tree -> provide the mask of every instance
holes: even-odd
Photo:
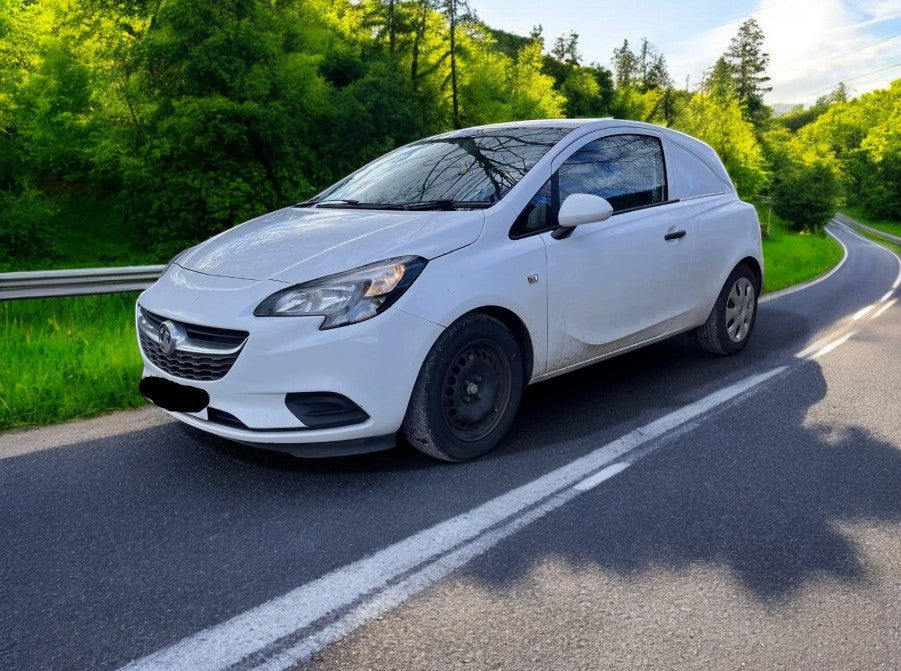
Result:
[[[639,89],[643,92],[653,89],[665,89],[673,86],[668,71],[665,58],[646,38],[642,38],[641,48],[637,57],[637,76]]]
[[[763,51],[764,34],[757,21],[752,17],[742,23],[724,55],[725,60],[731,68],[737,97],[746,118],[759,127],[768,116],[768,109],[763,102],[763,95],[773,89],[765,85],[770,79],[765,73],[769,60],[769,54]]]
[[[636,56],[629,46],[628,40],[624,39],[623,44],[619,47],[614,49],[612,62],[616,86],[618,89],[625,88],[630,88],[636,80],[638,73],[638,60]]]
[[[551,55],[559,61],[571,65],[579,65],[581,58],[578,49],[578,45],[579,35],[574,31],[570,31],[569,35],[561,35],[555,41],[554,46],[551,50]]]
[[[823,162],[807,164],[795,161],[785,166],[774,181],[772,192],[772,202],[774,211],[781,217],[791,223],[797,230],[809,233],[819,233],[835,213],[838,188],[834,173],[828,165]]]
[[[847,88],[844,82],[840,82],[829,94],[816,98],[815,107],[825,107],[833,103],[840,102],[847,102],[850,96]]]
[[[707,73],[702,83],[702,90],[716,100],[722,102],[727,102],[737,98],[737,94],[732,76],[732,72],[730,67],[725,58],[721,56]]]

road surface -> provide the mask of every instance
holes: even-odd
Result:
[[[821,283],[761,305],[754,339],[740,355],[723,359],[705,353],[687,335],[529,388],[512,434],[498,450],[472,463],[439,464],[404,446],[383,454],[305,462],[225,443],[182,428],[153,410],[115,415],[88,423],[0,435],[0,670],[217,669],[592,669],[679,668],[898,669],[901,652],[901,297],[898,259],[840,226],[833,228],[849,251],[843,267]]]

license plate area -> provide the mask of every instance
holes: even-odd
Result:
[[[167,379],[151,376],[141,379],[139,386],[139,390],[142,395],[154,404],[166,410],[177,412],[200,412],[208,406],[210,400],[209,395],[205,390],[185,385],[179,384]]]

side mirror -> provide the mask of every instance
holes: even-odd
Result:
[[[602,222],[610,218],[613,212],[611,204],[604,198],[589,194],[577,193],[569,196],[564,200],[559,210],[558,219],[559,226],[566,228],[573,228],[582,224]]]

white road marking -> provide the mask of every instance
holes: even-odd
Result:
[[[589,491],[603,482],[623,471],[631,465],[629,462],[619,462],[606,467],[595,474],[575,484],[573,488],[580,492],[585,492]]]
[[[873,314],[870,319],[874,319],[878,317],[885,312],[896,303],[899,299],[895,298],[881,307],[878,311]]]
[[[894,290],[901,286],[901,256],[897,255],[891,250],[860,234],[853,230],[848,226],[834,220],[829,223],[835,223],[842,228],[848,233],[875,247],[884,251],[894,257],[898,263],[899,267],[899,271],[893,284],[892,285],[892,289]]]
[[[883,295],[878,302],[883,303],[889,300],[893,294],[895,290],[890,290]]]
[[[243,668],[282,670],[302,660],[382,612],[422,590],[524,526],[582,493],[574,485],[625,455],[680,427],[687,430],[689,422],[783,372],[788,366],[781,366],[738,382],[660,418],[572,462],[466,512],[424,530],[236,616],[123,667],[126,671],[220,671],[238,664]],[[339,619],[308,632],[303,631],[330,615]]]
[[[870,305],[861,309],[851,317],[852,321],[858,320],[874,309],[875,305]]]
[[[849,332],[824,346],[814,353],[810,358],[816,359],[829,353],[844,343],[857,332]]]

